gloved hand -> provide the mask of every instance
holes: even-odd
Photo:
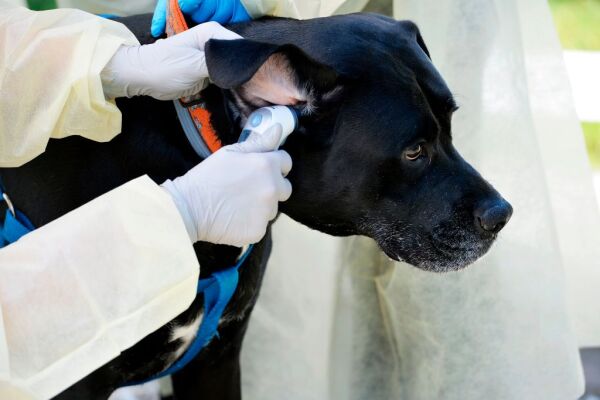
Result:
[[[208,21],[215,21],[223,24],[247,21],[252,19],[242,4],[240,0],[178,0],[182,13],[190,17],[195,23],[202,23]],[[166,5],[168,0],[158,0],[154,13],[151,26],[151,33],[154,37],[158,37],[164,34],[166,22]]]
[[[286,151],[273,151],[279,143],[282,131],[281,125],[277,124],[262,135],[251,135],[245,142],[223,147],[184,175],[172,181],[168,180],[161,185],[172,197],[182,217],[192,242],[202,241],[239,246],[257,242],[264,236],[269,221],[277,217],[278,203],[289,198],[292,190],[290,182],[285,177],[292,168],[292,160]]]
[[[130,97],[138,95],[148,95],[160,100],[171,100],[197,93],[204,88],[208,72],[205,59],[204,46],[209,39],[240,39],[239,35],[224,28],[216,22],[208,22],[166,39],[157,41],[152,44],[137,46],[121,46],[103,69],[101,76],[105,96],[109,98],[124,97]]]

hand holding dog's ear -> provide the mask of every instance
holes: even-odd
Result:
[[[126,97],[145,95],[161,100],[170,100],[195,94],[204,88],[208,77],[204,48],[206,43],[211,39],[219,39],[223,40],[240,39],[239,35],[224,28],[216,22],[208,22],[166,39],[160,40],[152,44],[137,46],[124,46],[120,47],[102,71],[101,75],[104,92],[107,98]]]
[[[223,147],[184,175],[172,181],[168,180],[162,185],[172,197],[181,215],[192,242],[203,241],[214,243],[241,246],[257,242],[264,236],[269,222],[277,216],[279,202],[287,200],[291,194],[291,184],[285,177],[292,167],[292,160],[285,151],[274,151],[278,146],[282,132],[281,125],[277,124],[261,136],[251,136],[245,142]]]

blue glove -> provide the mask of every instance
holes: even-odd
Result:
[[[184,15],[189,16],[195,23],[201,23],[209,21],[215,21],[223,24],[247,21],[252,19],[242,4],[240,0],[178,0],[181,9]],[[166,22],[166,5],[168,0],[158,0],[152,20],[151,31],[152,36],[158,37],[164,34]]]

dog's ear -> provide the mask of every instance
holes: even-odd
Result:
[[[256,108],[275,104],[296,106],[304,113],[309,114],[318,108],[340,97],[341,89],[340,78],[334,69],[315,61],[295,45],[277,45],[244,39],[238,40],[210,40],[205,47],[206,57],[209,74],[213,83],[222,88],[231,90],[242,112],[247,115]]]

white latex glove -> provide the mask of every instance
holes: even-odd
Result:
[[[172,181],[167,180],[162,185],[172,196],[182,216],[192,242],[201,241],[239,246],[257,242],[264,236],[268,223],[276,217],[278,210],[278,203],[289,198],[292,190],[290,182],[285,177],[292,168],[292,160],[287,152],[280,150],[274,151],[278,146],[282,132],[281,125],[277,124],[262,135],[251,135],[245,142],[223,147],[184,175]]]
[[[204,88],[208,72],[205,59],[204,46],[209,39],[240,39],[239,35],[226,29],[216,22],[208,22],[196,26],[186,31],[166,39],[159,40],[152,44],[137,46],[121,46],[103,69],[101,76],[104,93],[107,98],[128,97],[139,95],[146,95],[161,100],[171,100],[195,94]]]

